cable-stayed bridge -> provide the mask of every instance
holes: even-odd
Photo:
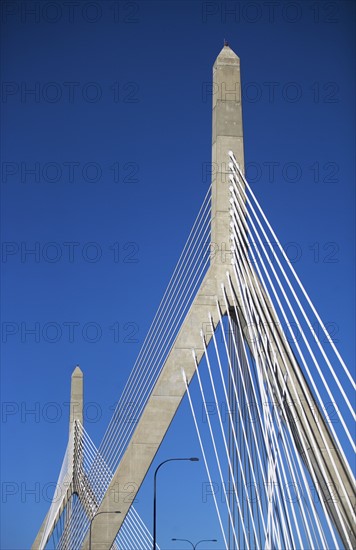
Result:
[[[355,548],[354,428],[355,416],[353,405],[355,383],[244,175],[243,137],[239,59],[226,44],[214,64],[213,77],[212,182],[100,446],[96,448],[83,426],[83,377],[79,367],[73,372],[69,440],[53,501],[33,545],[34,550],[51,546],[63,550],[96,549],[142,550],[153,546],[151,533],[131,503],[114,489],[119,486],[131,485],[134,499],[183,398],[187,395],[221,530],[225,549],[248,549]],[[220,479],[225,495],[223,504],[214,496],[215,479]],[[198,386],[198,396],[189,389],[194,376]],[[205,423],[198,419],[197,411],[203,405],[205,413]]]

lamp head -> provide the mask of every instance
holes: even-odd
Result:
[[[195,457],[192,457],[188,460],[193,461],[199,461],[199,458]]]

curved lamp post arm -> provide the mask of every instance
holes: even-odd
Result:
[[[154,482],[156,479],[157,473],[161,467],[162,466],[167,463],[173,461],[199,461],[199,459],[194,457],[190,458],[173,458],[167,459],[159,464],[156,469],[154,475]]]
[[[215,539],[202,539],[195,544],[193,544],[190,540],[186,539],[176,538],[172,538],[172,541],[183,541],[187,542],[192,545],[193,550],[195,550],[200,543],[205,542],[217,542],[217,540]]]
[[[201,540],[196,543],[194,548],[196,549],[198,545],[199,544],[203,542],[217,542],[217,539],[203,539]]]
[[[193,457],[189,458],[173,458],[167,459],[160,463],[156,468],[154,474],[154,488],[153,511],[153,550],[156,550],[156,510],[157,506],[156,497],[156,484],[157,474],[159,470],[162,466],[168,462],[177,461],[199,461],[199,458]]]

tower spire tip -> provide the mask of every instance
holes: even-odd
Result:
[[[81,371],[80,367],[78,363],[73,371],[72,376],[78,375],[76,376],[80,375],[82,376],[83,374],[82,369]]]

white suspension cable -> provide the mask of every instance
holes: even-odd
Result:
[[[225,495],[227,506],[228,514],[233,533],[235,544],[238,545],[235,528],[228,500],[218,452],[215,439],[212,428],[211,423],[206,404],[206,401],[197,364],[196,356],[194,355],[195,370],[197,377],[208,424],[211,439],[217,464],[221,482],[221,485]],[[239,512],[241,513],[240,501],[238,497],[236,484],[227,447],[226,440],[223,427],[214,385],[212,380],[213,393],[214,392],[215,405],[218,412],[221,432],[223,439],[228,460],[229,468],[233,482],[234,490],[237,497],[237,501]],[[205,343],[204,335],[201,333],[202,340],[204,347],[204,352],[210,373],[210,365]],[[242,524],[245,540],[248,541],[244,522]]]
[[[245,178],[239,166],[233,153],[230,150],[229,155],[233,162],[233,164],[244,183],[255,203],[278,246],[278,247],[297,282],[307,301],[318,321],[327,339],[329,336],[328,332],[311,300],[299,278],[290,261],[279,241],[272,227],[259,204],[253,192]],[[352,385],[356,390],[356,385],[345,363],[333,342],[331,341],[331,345],[343,368]]]
[[[187,380],[186,375],[184,369],[182,369],[182,375],[186,390],[193,419],[201,450],[210,486],[213,486],[210,471],[207,460],[198,425],[194,408],[190,394]],[[217,502],[215,492],[213,492],[213,498],[215,507],[217,514],[220,527],[225,546],[225,550],[229,550],[227,544],[226,537],[223,526],[220,511]],[[195,353],[193,350],[193,358],[195,358]]]
[[[137,387],[136,390],[135,397],[136,403],[138,398],[142,398],[144,404],[146,401],[148,396],[148,392],[155,381],[158,373],[157,371],[161,366],[176,333],[176,328],[182,319],[185,312],[182,308],[182,304],[181,304],[178,311],[175,316],[172,322],[177,324],[173,326],[169,323],[166,324],[166,328],[164,334],[168,331],[167,335],[163,342],[159,342],[159,346],[155,352],[154,361],[152,365],[148,364],[146,371],[149,367],[151,370],[151,377],[150,379],[146,377],[145,381],[146,393],[144,393],[143,386],[139,386],[139,394],[137,394]],[[190,284],[188,289],[189,293],[188,302],[193,294],[198,283],[198,279],[193,279]],[[139,410],[142,410],[143,406],[140,399],[138,403]],[[113,469],[112,458],[107,457],[107,459]],[[209,260],[207,258],[204,265],[199,267],[203,270]],[[168,337],[171,339],[167,342]],[[126,431],[129,429],[127,426]],[[117,450],[115,451],[117,456]]]
[[[145,351],[148,347],[148,343],[157,327],[159,327],[161,314],[167,309],[167,303],[171,294],[175,292],[175,285],[180,279],[180,274],[186,264],[187,255],[190,251],[193,242],[197,234],[199,239],[199,226],[203,217],[204,225],[206,224],[206,215],[207,207],[210,206],[211,188],[209,188],[196,220],[190,233],[186,244],[179,259],[170,281],[159,306],[157,313],[149,330],[136,363],[138,365],[140,362],[140,358],[144,356]],[[136,369],[135,366],[123,391],[124,396],[132,383]],[[108,425],[107,433],[104,436],[102,445],[105,450],[108,434],[112,429],[115,423]],[[195,246],[194,249],[199,249],[199,246]],[[209,215],[210,208],[208,212]]]
[[[325,351],[312,327],[303,307],[300,302],[284,270],[274,249],[271,244],[257,215],[252,207],[251,209],[261,230],[263,235],[266,239],[268,245],[281,271],[304,318],[307,322],[309,328],[320,350],[347,405],[354,419],[356,419],[356,415],[350,402],[325,352]],[[333,398],[332,393],[312,350],[301,326],[300,327],[301,334],[311,356],[326,389],[330,398]],[[278,277],[275,271],[272,263],[267,253],[265,254],[268,261],[280,288],[292,314],[294,319],[298,323],[298,319],[284,291],[283,286]],[[349,432],[342,416],[338,408],[336,408],[338,415],[351,442],[353,445],[353,440]],[[248,217],[257,236],[257,230],[252,220],[251,216],[247,214]],[[237,178],[240,185],[240,193],[243,189],[242,185]],[[233,181],[237,193],[238,191],[234,178]],[[250,200],[246,197],[248,204],[251,205]]]
[[[264,281],[262,275],[259,270],[258,265],[255,261],[254,264],[255,265],[256,265],[258,270],[260,279],[262,283],[264,286],[266,292],[268,293],[267,289],[264,283]],[[236,274],[237,284],[240,276]],[[282,352],[279,347],[279,353],[283,356]],[[302,406],[299,399],[299,404],[302,409]],[[287,365],[285,363],[285,367],[288,369]],[[316,446],[316,441],[314,437],[315,443],[315,448]],[[253,255],[253,251],[251,251],[252,256]],[[257,283],[257,288],[259,288],[258,284]],[[234,265],[234,266],[236,270],[236,265]],[[304,414],[303,408],[302,410],[303,414]],[[309,434],[311,433],[309,428]],[[254,288],[253,286],[250,288]],[[316,477],[315,480],[313,481],[316,481]],[[269,309],[265,310],[268,311],[268,310]],[[327,517],[328,519],[328,514]],[[307,454],[306,456],[308,456]],[[278,345],[278,342],[277,343]],[[313,442],[313,439],[312,440]],[[313,469],[312,470],[313,472]],[[333,531],[332,532],[333,534]]]
[[[250,340],[253,346],[253,355],[257,357],[258,353],[256,350],[255,344],[258,340],[255,327],[257,327],[249,313],[251,307],[246,304],[246,308],[244,308],[244,313],[247,319],[250,336]],[[282,427],[277,415],[278,425],[278,433],[280,433],[286,449],[286,453],[287,463],[293,479],[293,483],[298,486],[296,474],[297,474],[296,470],[292,467],[293,459],[292,455],[288,452],[288,448]],[[277,394],[279,399],[279,403],[284,407],[284,402],[283,397],[280,393],[278,383],[274,377],[274,386],[277,390]],[[265,363],[261,363],[267,383],[269,379],[266,369]],[[299,529],[298,522],[294,513],[294,508],[292,508],[292,512],[297,529]],[[278,449],[277,436],[275,430],[273,430],[272,434],[275,440],[275,443]],[[284,481],[288,488],[288,483],[286,480],[283,463],[282,464]],[[309,495],[308,486],[305,477],[305,486],[307,490],[307,494]],[[230,277],[228,277],[231,291],[232,290]],[[235,314],[237,315],[235,300],[234,303]],[[268,360],[268,354],[265,348],[265,356]],[[274,395],[271,387],[270,389],[270,395]],[[311,539],[310,529],[307,536]],[[247,291],[247,288],[251,288],[245,285],[244,290]],[[270,368],[273,372],[274,368],[270,364]],[[323,537],[321,530],[319,535]],[[311,505],[314,506],[314,504],[311,500]],[[284,386],[284,391],[286,390],[286,386]],[[302,543],[299,539],[299,545]],[[300,462],[299,460],[300,467],[302,467]],[[279,454],[278,451],[276,457]]]
[[[333,538],[335,538],[334,531],[333,530],[330,523],[330,520],[327,513],[324,504],[324,509],[329,525]],[[313,473],[313,469],[309,459],[309,456],[305,447],[304,448],[305,455],[309,463],[309,467],[311,468],[311,472]],[[309,494],[307,482],[305,476],[304,479],[306,489],[308,495]],[[277,393],[278,391],[278,384],[275,378],[275,376],[274,378],[274,387],[277,388]],[[285,416],[286,416],[287,423],[290,429],[292,429],[291,428],[289,424],[287,413]],[[250,320],[249,327],[251,327],[251,329],[254,325]],[[281,351],[279,347],[279,352],[281,356],[282,358],[283,356],[282,351]],[[294,471],[290,466],[290,470],[294,476]],[[317,483],[317,479],[314,475],[314,482]],[[256,337],[257,336],[252,336],[252,342]],[[266,379],[268,383],[268,376],[266,372]],[[303,444],[304,442],[303,437],[301,437],[301,440]],[[283,406],[283,402],[281,398],[279,399]],[[336,538],[334,542],[337,547],[337,545]],[[284,364],[285,368],[289,369],[288,368],[286,364]],[[297,453],[297,457],[300,462],[299,456]],[[274,377],[273,369],[272,370],[272,376],[273,374]],[[277,361],[277,363],[279,369],[279,364]],[[300,406],[302,409],[302,406],[300,402]],[[283,436],[283,430],[282,433],[282,438]],[[288,460],[290,461],[290,456]],[[238,280],[238,276],[237,274],[237,278]],[[295,484],[295,480],[294,478],[294,482]],[[235,303],[234,306],[235,308]],[[293,513],[293,508],[292,511]]]
[[[255,249],[261,261],[261,264],[265,272],[280,309],[285,320],[287,320],[284,310],[277,295],[273,284],[262,260],[260,256],[258,248]],[[295,341],[296,347],[303,364],[308,372],[310,378],[313,386],[323,407],[323,402],[316,387],[313,379],[306,364],[304,356],[297,342]],[[325,441],[325,436],[321,430],[321,436],[323,440],[330,458],[335,467],[334,459],[328,446]],[[264,246],[257,232],[256,233],[257,237],[268,261],[270,264],[270,259],[269,259]],[[345,489],[344,484],[341,484],[350,509],[351,503]],[[266,292],[269,293],[260,272],[257,263],[255,262],[257,268]],[[340,514],[340,513],[337,507],[337,512],[342,525],[346,528],[344,521]],[[289,325],[288,328],[294,340],[296,340],[293,329]],[[297,374],[301,381],[303,387],[305,392],[305,383],[303,377],[301,379],[298,371]],[[342,447],[340,451],[343,455],[347,466],[350,471],[350,467],[343,452]],[[335,438],[339,445],[341,447],[332,425],[330,430],[335,434]],[[336,470],[337,477],[340,479],[339,472]],[[241,219],[241,215],[237,215],[237,220]],[[276,276],[273,266],[271,268]],[[345,530],[345,533],[348,539],[348,535]],[[239,205],[237,202],[237,206],[239,209]],[[251,250],[251,254],[253,255],[253,251]],[[313,406],[309,403],[311,407]],[[350,472],[352,478],[352,473]]]

